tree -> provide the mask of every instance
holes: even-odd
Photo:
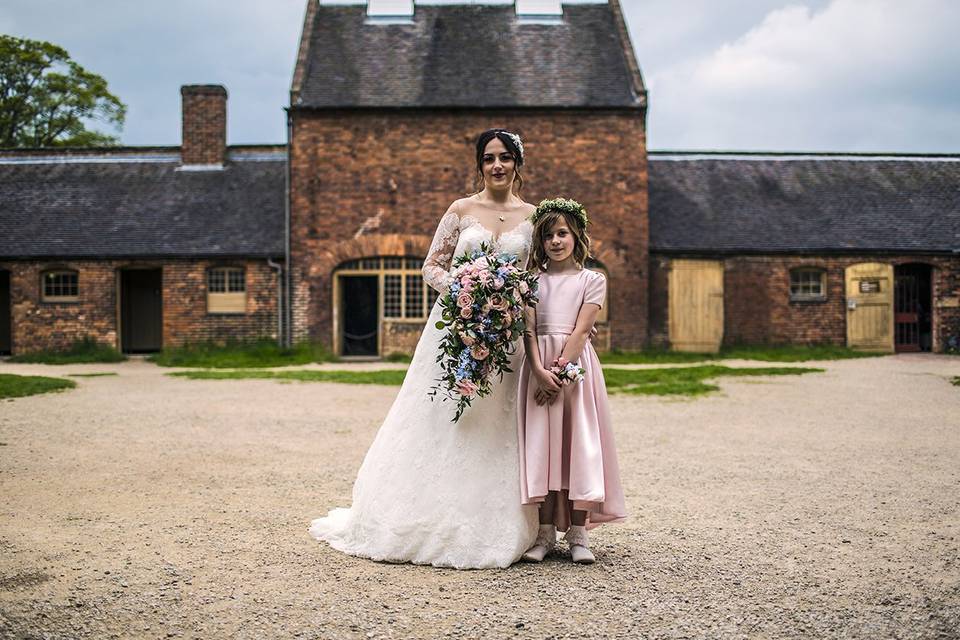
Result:
[[[71,59],[66,50],[52,43],[0,35],[0,147],[96,146],[118,144],[118,137],[89,129],[87,125],[98,121],[116,127],[118,133],[122,129],[127,107],[110,92],[105,79],[88,71]]]

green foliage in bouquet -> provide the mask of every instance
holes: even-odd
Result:
[[[443,318],[435,324],[438,329],[446,329],[437,359],[444,373],[428,393],[434,398],[438,395],[456,402],[456,411],[452,421],[457,422],[474,398],[490,395],[495,375],[502,381],[503,374],[511,372],[509,361],[524,330],[523,309],[537,303],[537,274],[517,267],[517,256],[496,252],[484,242],[477,251],[459,256],[454,260],[449,289],[439,300]]]

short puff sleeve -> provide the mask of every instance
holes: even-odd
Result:
[[[585,288],[583,303],[592,303],[602,307],[605,301],[606,291],[606,278],[602,273],[591,271],[588,275],[588,279]]]

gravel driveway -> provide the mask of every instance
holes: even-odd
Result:
[[[948,382],[960,373],[960,357],[902,355],[882,358],[821,363],[827,372],[794,377],[719,380],[722,392],[696,401],[613,395],[612,406],[630,518],[624,525],[601,527],[594,535],[597,565],[575,567],[560,553],[541,565],[517,565],[506,570],[466,571],[380,564],[341,555],[307,536],[308,522],[331,507],[348,504],[354,475],[396,388],[265,381],[195,381],[165,377],[164,370],[147,363],[59,367],[0,364],[0,372],[55,375],[71,372],[117,371],[117,377],[79,378],[75,391],[0,402],[0,636],[32,638],[182,637],[187,638],[461,638],[960,638],[960,388]]]

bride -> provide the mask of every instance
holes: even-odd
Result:
[[[427,392],[441,374],[437,358],[443,331],[434,326],[440,318],[440,306],[435,304],[420,338],[401,389],[367,453],[354,484],[352,507],[335,509],[311,523],[310,535],[345,553],[381,561],[406,562],[462,569],[506,567],[517,561],[535,539],[539,527],[536,505],[521,505],[519,481],[516,400],[519,367],[524,351],[521,343],[510,360],[513,373],[506,373],[489,396],[475,399],[457,423],[452,423],[453,403],[430,399]],[[484,188],[475,195],[455,201],[441,219],[423,268],[424,281],[443,294],[452,278],[449,272],[453,257],[478,248],[482,242],[492,243],[498,250],[519,256],[518,264],[525,264],[530,250],[532,227],[528,219],[536,208],[520,199],[514,192],[523,182],[517,170],[524,162],[522,141],[516,134],[495,128],[480,135],[476,146],[476,166]]]

